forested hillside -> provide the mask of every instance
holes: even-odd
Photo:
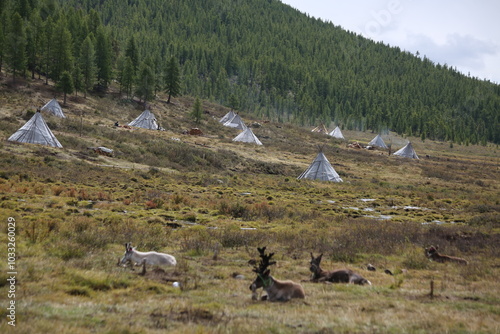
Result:
[[[104,92],[110,83],[117,81],[125,97],[134,96],[149,101],[154,98],[155,91],[164,90],[170,66],[174,60],[181,74],[181,93],[208,99],[270,119],[304,125],[334,121],[345,128],[378,131],[390,129],[399,133],[462,143],[500,143],[499,119],[500,113],[500,86],[461,74],[448,65],[435,64],[429,59],[349,33],[334,25],[307,16],[276,0],[5,0],[1,4],[0,49],[0,64],[13,78],[30,75],[52,80],[59,84],[61,90],[85,92],[98,89]]]

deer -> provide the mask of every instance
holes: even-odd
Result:
[[[323,270],[320,266],[323,254],[321,254],[317,257],[314,257],[313,253],[309,253],[311,254],[310,268],[309,268],[312,274],[310,281],[315,282],[347,283],[362,285],[371,285],[371,282],[360,275],[348,269],[343,269],[331,271],[327,271]]]
[[[163,265],[176,266],[177,262],[174,256],[168,254],[155,252],[156,251],[145,252],[141,252],[136,250],[130,243],[125,243],[125,251],[124,255],[118,264],[123,265],[130,261],[136,265],[148,264],[149,265]]]
[[[276,264],[276,261],[270,261],[274,254],[273,252],[268,255],[265,254],[266,247],[261,248],[257,248],[261,259],[259,263],[255,265],[253,271],[258,275],[249,288],[252,292],[252,299],[257,300],[256,290],[261,287],[266,291],[267,295],[262,296],[261,300],[267,300],[273,302],[286,302],[293,298],[305,299],[305,293],[303,287],[299,284],[289,280],[284,281],[278,280],[271,276],[269,266]]]
[[[428,258],[436,262],[442,263],[449,262],[454,262],[459,264],[466,265],[468,264],[468,261],[462,258],[452,256],[444,255],[438,253],[438,246],[434,247],[435,246],[432,246],[428,248],[425,248],[425,253],[427,257]]]

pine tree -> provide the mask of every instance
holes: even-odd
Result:
[[[127,98],[128,99],[132,93],[133,89],[134,79],[135,79],[133,65],[132,60],[128,57],[126,57],[124,61],[123,68],[121,71],[120,80],[120,86],[122,90],[126,94]]]
[[[74,90],[76,95],[77,95],[79,90],[80,92],[83,88],[83,77],[81,69],[79,64],[77,64],[74,66],[73,73],[73,80]]]
[[[101,26],[101,23],[98,12],[94,9],[91,9],[87,18],[87,25],[89,29],[89,33],[91,33],[97,36],[98,30]]]
[[[4,25],[0,24],[0,73],[1,71],[3,66],[5,45],[5,38],[3,26]]]
[[[29,71],[30,69],[32,79],[36,78],[35,77],[35,72],[40,70],[42,54],[42,46],[43,22],[40,16],[39,11],[34,11],[31,16],[27,28],[27,66]]]
[[[16,0],[16,6],[15,11],[21,15],[22,19],[26,19],[30,16],[30,12],[31,8],[30,4],[28,0]]]
[[[132,63],[133,67],[133,75],[135,76],[137,72],[139,65],[139,52],[137,47],[136,44],[134,36],[131,36],[128,41],[126,50],[125,51],[125,57],[129,57]]]
[[[12,17],[10,24],[9,31],[7,35],[6,44],[6,61],[8,66],[10,70],[13,74],[13,81],[15,81],[17,73],[22,73],[25,69],[27,60],[26,51],[26,42],[27,42],[24,29],[23,21],[20,15],[16,12]]]
[[[177,97],[180,93],[180,71],[177,62],[174,57],[171,57],[168,63],[167,62],[165,81],[165,90],[168,95],[167,103],[170,103],[172,97]]]
[[[67,23],[65,18],[61,17],[55,25],[54,32],[50,41],[53,45],[53,60],[51,64],[51,77],[56,81],[58,81],[65,70],[71,73],[73,64],[72,45],[72,37],[67,27]]]
[[[95,82],[96,75],[95,54],[94,47],[90,34],[84,40],[80,50],[79,66],[81,70],[82,76],[82,88],[84,93],[84,97],[87,98],[87,92],[92,89]]]
[[[50,75],[50,67],[53,61],[53,46],[51,41],[54,30],[54,24],[50,16],[44,23],[44,32],[42,36],[42,62],[41,66],[45,74],[45,84],[48,84],[48,80]]]
[[[106,29],[102,26],[97,27],[96,45],[95,49],[96,53],[97,77],[98,84],[103,88],[106,89],[111,80],[112,64],[111,55],[112,53],[108,35],[105,30]]]
[[[231,93],[228,99],[229,107],[233,109],[233,110],[237,110],[239,108],[239,104],[238,99],[234,93]]]
[[[201,121],[203,112],[202,109],[202,105],[200,100],[198,99],[200,98],[196,98],[195,102],[193,106],[193,110],[191,112],[191,116],[195,121],[195,123],[199,123]]]
[[[137,79],[136,86],[136,93],[140,100],[144,100],[144,106],[146,103],[154,98],[154,74],[150,66],[144,62],[140,66]]]
[[[68,71],[63,71],[63,72],[59,81],[58,81],[56,86],[58,90],[62,91],[64,94],[64,105],[66,105],[66,101],[67,95],[72,93],[74,89],[73,79],[71,75]]]

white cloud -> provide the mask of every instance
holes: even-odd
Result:
[[[489,72],[489,64],[486,60],[490,57],[498,57],[499,49],[498,45],[492,42],[487,42],[470,35],[462,35],[457,33],[453,33],[446,36],[444,43],[437,43],[434,39],[427,35],[421,34],[408,33],[403,42],[395,40],[390,43],[394,45],[396,43],[403,49],[413,53],[419,52],[421,56],[425,56],[436,63],[443,64],[456,68],[463,73],[482,78],[493,78],[496,72]]]
[[[466,75],[469,71],[472,76],[488,79],[500,84],[500,33],[500,20],[496,17],[500,11],[500,3],[496,0],[468,1],[442,0],[438,1],[424,0],[354,0],[350,1],[338,0],[282,0],[301,11],[328,21],[361,35],[414,53],[418,50],[421,55],[425,55],[434,62],[455,67]]]

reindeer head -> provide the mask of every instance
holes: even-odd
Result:
[[[257,273],[257,277],[254,281],[249,288],[253,291],[261,287],[266,288],[271,284],[272,280],[270,276],[270,270],[268,267],[275,264],[275,261],[270,261],[274,253],[271,253],[268,255],[265,254],[266,247],[261,248],[257,248],[261,259],[258,264],[254,266],[253,272]]]
[[[122,265],[128,262],[128,260],[129,262],[133,252],[133,248],[130,242],[129,243],[125,243],[125,252],[120,262],[121,266]]]
[[[321,271],[320,265],[322,258],[323,254],[320,254],[316,259],[312,253],[310,253],[311,255],[310,268],[309,268],[312,273],[316,273]]]
[[[425,253],[427,257],[431,257],[437,253],[438,246],[434,247],[435,246],[430,246],[429,248],[425,248]]]

